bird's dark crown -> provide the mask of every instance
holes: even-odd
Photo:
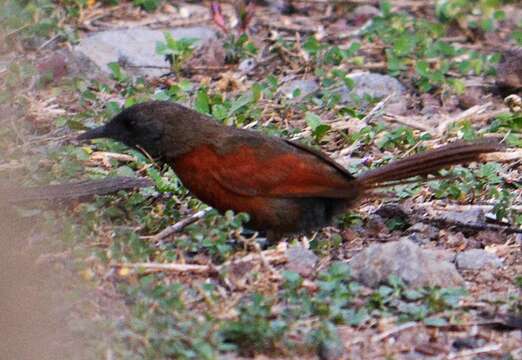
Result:
[[[159,155],[159,147],[163,132],[165,118],[176,114],[169,113],[168,110],[173,104],[166,102],[148,102],[132,106],[124,110],[104,125],[85,132],[78,137],[79,140],[83,140],[101,138],[110,138],[121,142],[131,147],[144,149],[147,153],[153,156]]]

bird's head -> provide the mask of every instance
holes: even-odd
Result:
[[[164,104],[160,102],[149,102],[132,106],[124,110],[104,125],[87,131],[78,136],[77,140],[85,140],[101,138],[110,138],[123,143],[127,146],[143,150],[153,157],[157,157],[161,155],[161,140],[164,126],[163,121],[166,114],[162,111]]]

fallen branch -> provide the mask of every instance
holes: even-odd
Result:
[[[436,214],[430,214],[431,216],[427,218],[415,215],[411,213],[407,215],[411,220],[411,224],[416,222],[433,224],[439,227],[444,226],[452,226],[472,230],[479,231],[483,231],[487,230],[508,233],[506,234],[518,233],[522,234],[522,228],[513,227],[509,226],[485,223],[465,222],[454,220],[448,218],[442,217],[437,217]]]
[[[185,264],[173,263],[156,263],[153,262],[149,263],[125,263],[112,265],[121,269],[141,270],[145,272],[159,272],[164,271],[178,273],[193,273],[202,274],[211,273],[213,269],[210,265]]]
[[[418,130],[425,131],[431,134],[435,134],[435,129],[428,125],[427,126],[424,122],[427,120],[423,120],[422,117],[408,117],[396,115],[386,114],[384,117],[386,120],[399,123]]]
[[[392,92],[392,93],[383,99],[372,108],[368,113],[361,121],[366,124],[371,123],[376,116],[383,111],[384,108],[386,104],[390,101],[393,96],[396,94]]]
[[[487,102],[486,104],[476,105],[464,111],[454,115],[440,122],[437,130],[437,135],[441,136],[445,133],[452,124],[459,122],[463,120],[468,119],[473,120],[478,115],[482,114],[492,105],[491,102]]]
[[[159,233],[150,238],[154,241],[159,241],[164,239],[174,234],[183,230],[187,226],[197,221],[202,218],[211,211],[211,207],[197,212],[186,218],[181,220],[173,225],[166,228]]]
[[[100,180],[88,180],[77,182],[35,187],[23,187],[11,185],[0,185],[0,202],[17,203],[36,201],[50,201],[71,200],[89,197],[95,195],[106,195],[121,190],[125,190],[151,186],[153,181],[146,178],[124,177],[112,177]]]
[[[442,201],[434,201],[430,202],[417,203],[414,207],[423,209],[427,207],[435,210],[442,211],[457,211],[461,212],[468,211],[475,209],[480,209],[485,212],[489,212],[494,208],[495,204],[472,204],[474,205],[462,204],[449,203]],[[522,205],[513,204],[509,209],[517,211],[522,211]]]
[[[489,101],[488,103],[474,106],[466,110],[448,117],[444,116],[440,118],[430,119],[420,116],[411,116],[407,117],[398,115],[388,114],[384,115],[384,119],[402,124],[417,130],[425,131],[435,136],[442,136],[448,129],[451,125],[460,121],[468,119],[469,120],[475,122],[483,121],[497,116],[508,111],[506,108],[486,111],[491,104]],[[435,128],[426,123],[440,124]]]
[[[511,161],[520,160],[522,159],[522,150],[516,150],[512,152],[496,152],[484,154],[481,154],[480,157],[481,160],[487,162],[489,161],[494,162],[507,162]]]
[[[163,272],[184,273],[207,274],[211,274],[216,273],[229,267],[235,265],[247,263],[255,261],[259,261],[266,264],[275,265],[287,262],[286,247],[278,247],[275,249],[271,249],[263,251],[259,253],[252,253],[240,258],[230,260],[218,266],[211,264],[206,265],[171,263],[123,263],[115,264],[112,266],[122,269],[127,269],[140,270],[146,272]]]
[[[379,342],[384,339],[390,336],[405,330],[416,327],[418,324],[415,322],[407,322],[405,323],[400,325],[392,328],[380,334],[373,336],[372,335],[371,342],[374,343]]]
[[[498,344],[490,344],[492,345],[487,345],[476,349],[466,350],[457,353],[449,354],[447,359],[454,359],[470,357],[479,354],[494,352],[497,352],[501,350],[501,346]]]

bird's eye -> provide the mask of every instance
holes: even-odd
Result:
[[[126,130],[131,130],[135,128],[136,126],[135,121],[131,119],[126,119],[128,120],[124,122],[124,126]]]

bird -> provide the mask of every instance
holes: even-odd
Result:
[[[481,154],[498,151],[501,146],[499,141],[484,139],[471,142],[458,141],[395,161],[355,176],[324,153],[311,147],[283,138],[265,135],[258,131],[239,128],[222,124],[210,117],[179,104],[167,101],[149,101],[127,107],[104,125],[86,131],[78,136],[78,140],[84,141],[99,138],[109,138],[141,151],[160,163],[169,164],[185,187],[198,199],[221,212],[231,210],[249,214],[249,221],[245,224],[248,229],[265,233],[270,242],[279,240],[288,235],[308,233],[331,224],[335,217],[349,210],[371,190],[393,181],[401,181],[412,177],[432,174],[443,168],[453,165],[479,161]]]

